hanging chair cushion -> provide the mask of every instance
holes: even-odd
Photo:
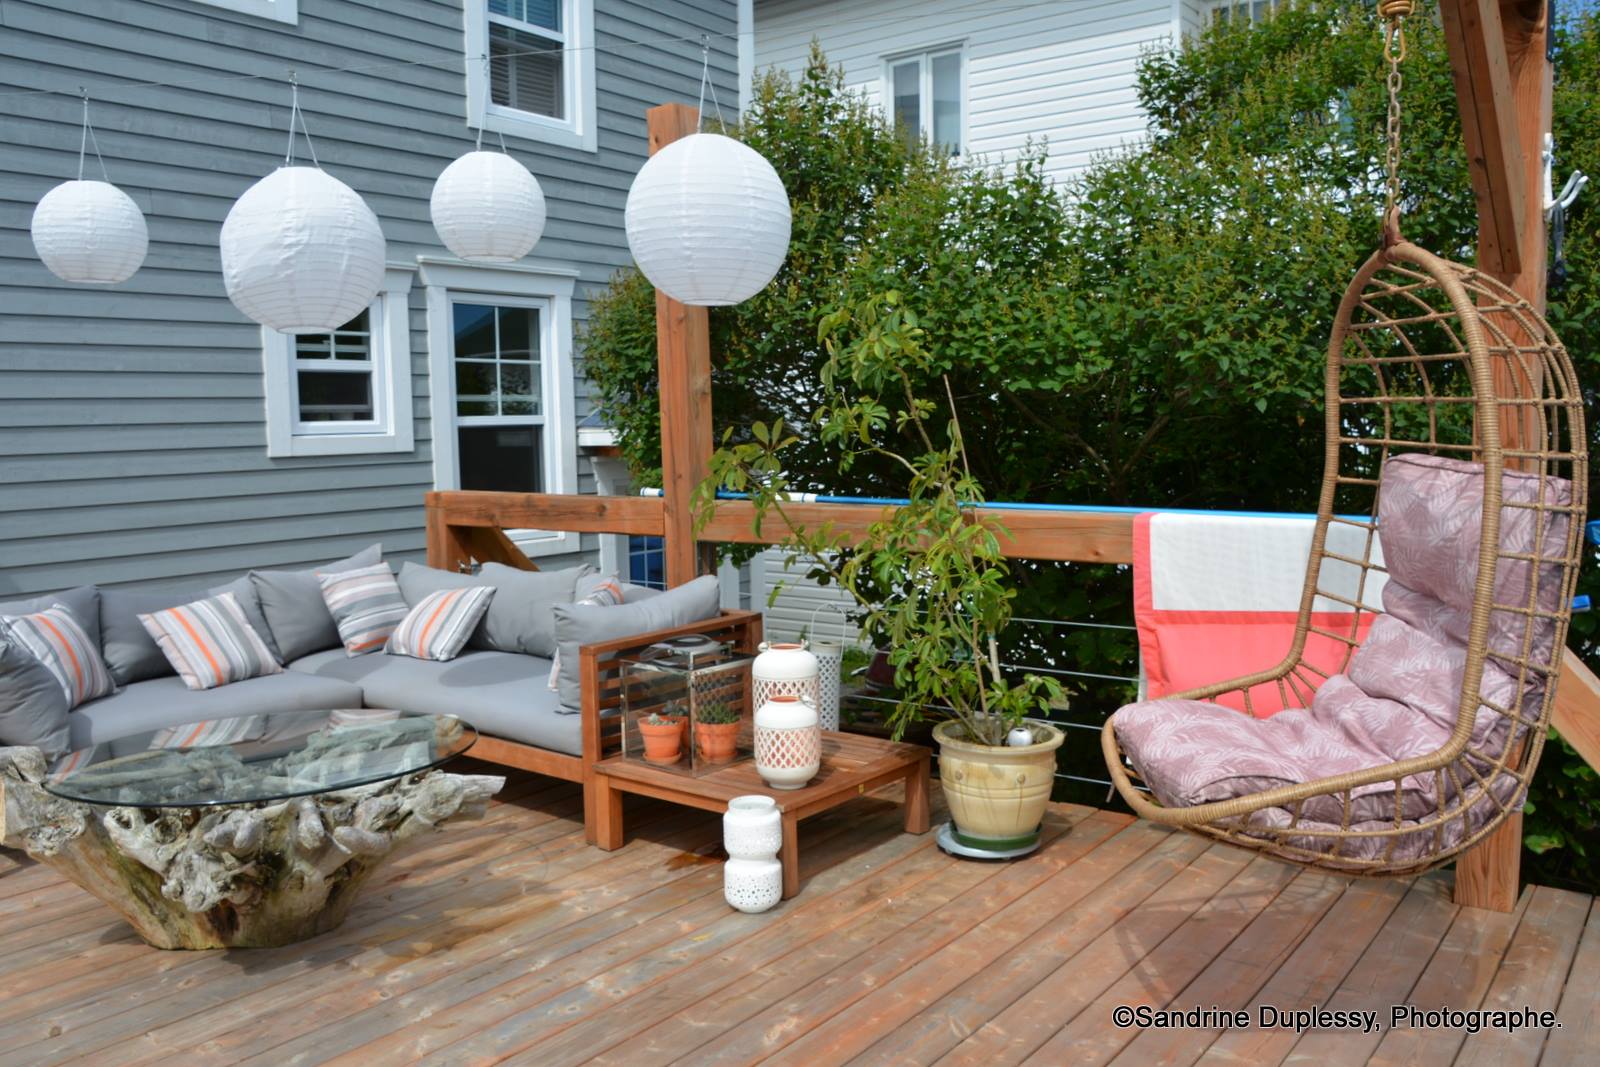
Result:
[[[1112,721],[1124,753],[1165,806],[1191,806],[1378,767],[1438,751],[1453,732],[1467,655],[1467,632],[1475,590],[1483,492],[1482,466],[1449,459],[1410,454],[1389,459],[1383,471],[1379,525],[1390,576],[1383,593],[1385,609],[1346,669],[1321,685],[1308,709],[1291,709],[1261,721],[1209,702],[1168,698],[1132,704],[1119,710]],[[1480,825],[1499,810],[1480,785],[1510,738],[1509,721],[1488,705],[1536,712],[1544,690],[1544,673],[1519,670],[1514,661],[1523,647],[1525,615],[1502,610],[1491,613],[1490,650],[1480,684],[1480,705],[1467,754],[1440,770],[1353,788],[1347,816],[1342,792],[1310,798],[1300,808],[1298,827],[1338,831],[1342,827],[1390,830],[1428,819],[1464,791],[1477,797],[1469,802],[1468,821]],[[1507,472],[1502,487],[1502,552],[1532,554],[1537,512],[1514,505],[1544,498],[1547,503],[1570,501],[1569,483]],[[1342,854],[1415,858],[1459,839],[1468,828],[1457,818],[1445,826],[1441,843],[1431,829],[1399,837],[1305,838],[1300,847],[1324,853],[1338,847]],[[1532,563],[1502,559],[1497,567],[1496,604],[1527,604]],[[1567,515],[1546,511],[1540,558],[1558,560],[1565,550]],[[1553,653],[1554,619],[1539,618],[1528,635],[1532,661],[1549,664]],[[1537,600],[1543,610],[1554,611],[1563,592],[1547,567],[1541,569]],[[1294,816],[1281,808],[1254,813],[1250,825],[1263,828],[1288,826]],[[1518,787],[1514,775],[1503,774],[1488,787],[1508,803]]]

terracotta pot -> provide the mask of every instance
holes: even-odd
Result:
[[[731,762],[735,758],[740,725],[738,721],[724,724],[706,723],[695,723],[695,733],[700,757],[712,764],[723,764]]]
[[[959,842],[975,848],[1006,851],[1037,846],[1042,818],[1050,797],[1056,766],[1056,751],[1064,741],[1064,732],[1039,720],[1027,720],[1042,741],[1019,747],[979,745],[959,738],[960,724],[954,721],[941,722],[933,734],[939,745],[940,780]]]
[[[641,720],[637,725],[644,743],[646,760],[653,763],[668,764],[677,762],[680,757],[685,727],[683,720],[674,718],[663,722],[654,724]]]

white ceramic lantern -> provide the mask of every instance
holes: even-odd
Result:
[[[724,899],[733,907],[748,914],[762,912],[777,904],[782,895],[782,865],[777,856],[782,840],[781,814],[772,798],[760,795],[733,797],[723,818],[724,846],[729,858],[724,867]]]
[[[759,646],[760,652],[752,663],[753,705],[758,709],[778,694],[800,697],[816,708],[818,702],[820,667],[817,657],[808,649],[804,641],[763,643]]]
[[[754,761],[758,774],[772,789],[793,790],[802,788],[819,773],[821,761],[821,734],[818,716],[814,707],[797,696],[780,693],[758,708],[755,714],[754,743]]]
[[[720,134],[696,133],[666,145],[646,162],[631,186],[625,212],[627,239],[637,265],[656,288],[684,304],[710,306],[738,304],[759,292],[774,278],[786,257],[791,225],[790,204],[781,180],[769,162],[748,146]]]
[[[130,196],[106,181],[74,180],[55,186],[39,201],[32,216],[31,235],[36,252],[49,270],[63,281],[85,284],[117,284],[130,278],[142,264],[148,251],[148,230],[142,213]]]
[[[481,262],[511,262],[526,256],[540,239],[547,219],[546,202],[539,182],[527,168],[506,153],[477,150],[466,154],[451,163],[440,175],[433,188],[430,204],[432,222],[443,243],[459,258]]]
[[[251,320],[288,334],[329,333],[355,317],[375,299],[384,279],[386,244],[376,216],[353,189],[316,167],[284,166],[252,185],[234,204],[222,225],[220,245],[224,284],[231,302]]]

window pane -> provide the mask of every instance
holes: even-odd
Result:
[[[931,61],[933,138],[936,143],[943,145],[953,153],[959,153],[961,136],[961,57],[958,52],[934,57]]]
[[[539,492],[541,488],[541,451],[542,429],[538,427],[490,427],[458,427],[458,456],[462,489],[522,492]]]
[[[634,535],[629,537],[629,554],[628,581],[632,584],[661,589],[666,589],[664,566],[664,541],[661,537]]]
[[[555,32],[561,32],[562,28],[561,18],[563,5],[561,0],[489,0],[488,9],[490,13],[504,16],[545,28]]]
[[[494,358],[496,352],[495,329],[495,309],[491,306],[458,303],[453,305],[453,326],[455,337],[455,354],[457,358]]]
[[[537,359],[539,355],[537,327],[538,315],[537,309],[521,307],[502,307],[498,309],[499,315],[499,357],[506,360],[522,360]]]
[[[315,334],[297,335],[295,339],[295,359],[342,359],[367,360],[371,358],[370,333],[367,310],[363,310],[360,314],[342,326],[334,334]]]
[[[491,99],[495,104],[523,111],[565,119],[563,83],[563,56],[560,44],[549,39],[515,30],[493,22],[489,27]]]
[[[491,362],[457,362],[456,368],[457,413],[464,415],[490,415],[499,414],[495,396],[497,387],[496,376],[496,365]]]
[[[914,143],[921,138],[921,65],[918,59],[897,64],[892,69],[893,114],[895,123],[907,140]]]
[[[371,393],[371,374],[363,372],[312,371],[301,370],[297,374],[299,414],[301,422],[330,421],[371,421],[374,417]]]

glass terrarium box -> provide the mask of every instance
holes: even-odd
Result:
[[[663,642],[620,657],[623,756],[678,773],[700,776],[753,756],[752,656],[732,651],[724,644],[699,637]]]

